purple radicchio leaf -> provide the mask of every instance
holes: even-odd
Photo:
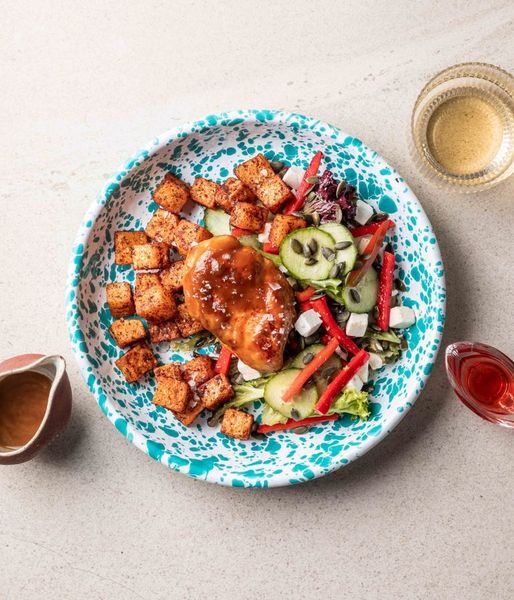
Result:
[[[334,178],[333,173],[329,170],[325,170],[319,179],[313,190],[317,195],[311,200],[307,200],[304,206],[304,211],[307,213],[317,212],[320,216],[322,222],[336,221],[336,207],[340,206],[343,217],[342,222],[346,224],[354,220],[356,209],[355,188],[347,183],[339,198],[336,197],[336,192],[339,182]]]

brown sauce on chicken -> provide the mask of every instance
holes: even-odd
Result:
[[[189,312],[245,363],[261,372],[271,372],[280,369],[283,363],[283,351],[294,321],[293,291],[284,276],[271,261],[263,257],[254,248],[242,246],[237,239],[231,236],[217,236],[200,243],[189,251],[186,262],[186,272],[183,283],[185,299]]]

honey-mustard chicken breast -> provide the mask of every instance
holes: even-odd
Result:
[[[292,289],[284,276],[271,261],[261,256],[255,249],[241,245],[237,239],[231,236],[217,236],[202,242],[191,249],[187,256],[183,285],[185,300],[189,313],[245,363],[261,373],[278,371],[283,366],[283,351],[295,318]]]

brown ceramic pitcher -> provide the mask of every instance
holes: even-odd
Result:
[[[70,418],[72,398],[70,383],[65,368],[65,361],[63,357],[57,355],[51,356],[46,356],[39,354],[26,354],[13,357],[0,363],[0,382],[8,376],[31,372],[40,374],[50,380],[50,386],[46,408],[40,423],[33,436],[24,445],[5,447],[0,446],[0,465],[21,463],[29,460],[57,434],[63,430]]]

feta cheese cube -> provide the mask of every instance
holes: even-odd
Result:
[[[346,325],[346,334],[351,337],[364,337],[368,324],[368,314],[363,314],[351,313]]]
[[[261,375],[261,373],[255,369],[247,365],[239,359],[237,365],[239,371],[245,381],[248,381],[259,378]]]
[[[285,183],[294,190],[297,190],[300,185],[304,175],[304,171],[296,167],[289,167],[285,174],[283,177],[284,184]]]
[[[369,378],[369,360],[357,371],[356,375],[360,378],[363,383],[367,382]]]
[[[361,391],[361,390],[363,386],[363,382],[358,375],[355,375],[348,383],[345,387],[345,389],[354,389],[357,391]]]
[[[364,254],[366,248],[368,244],[372,237],[371,235],[366,235],[361,237],[360,237],[357,245],[359,254]]]
[[[369,360],[368,362],[369,366],[372,370],[376,370],[382,367],[383,366],[383,362],[381,357],[377,354],[372,352],[369,352]]]
[[[269,235],[272,223],[271,222],[267,222],[264,227],[264,231],[258,235],[258,241],[264,244],[268,242],[269,240]]]
[[[395,328],[405,328],[409,327],[414,324],[416,320],[416,316],[415,311],[411,308],[402,305],[391,308],[390,317],[390,327]]]
[[[368,204],[362,200],[358,199],[356,203],[356,211],[355,220],[361,225],[366,224],[373,214],[374,212],[372,207]]]
[[[298,333],[304,337],[307,337],[314,334],[318,330],[321,325],[322,321],[318,313],[314,309],[310,309],[300,315],[295,324],[295,328]]]

